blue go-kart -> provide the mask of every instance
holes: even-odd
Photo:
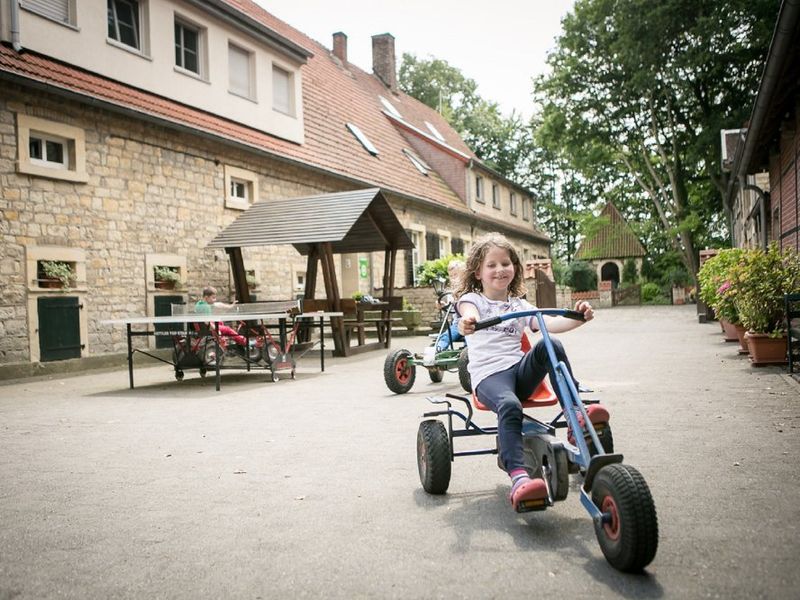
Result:
[[[547,489],[547,498],[519,503],[518,512],[544,510],[568,497],[570,473],[582,477],[580,501],[593,520],[596,536],[604,556],[613,567],[623,572],[639,572],[654,559],[658,544],[658,526],[655,506],[647,483],[636,469],[623,463],[623,455],[614,451],[608,412],[597,400],[582,400],[564,363],[557,360],[543,316],[549,315],[584,320],[583,313],[561,309],[538,309],[509,313],[476,323],[476,330],[492,326],[505,320],[535,315],[545,344],[550,365],[556,376],[555,393],[544,380],[531,397],[523,402],[523,407],[559,405],[561,410],[551,421],[543,422],[525,413],[523,421],[523,443],[526,469],[532,478],[542,478]],[[444,397],[427,398],[433,403],[446,405],[446,409],[425,413],[419,427],[417,439],[417,463],[422,486],[429,494],[444,494],[449,486],[452,462],[457,457],[499,453],[499,439],[493,448],[454,451],[454,438],[497,434],[497,427],[482,427],[473,422],[473,408],[468,398],[447,393]],[[465,412],[454,409],[452,401],[464,402]],[[557,429],[567,429],[566,439],[556,437]],[[463,428],[454,428],[454,419],[463,421]],[[474,393],[472,400],[478,408],[483,408]],[[446,417],[446,423],[439,419],[430,417]]]

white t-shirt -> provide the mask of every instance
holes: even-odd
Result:
[[[489,375],[505,370],[519,362],[524,355],[521,349],[521,342],[525,327],[531,325],[533,317],[523,317],[516,319],[510,319],[493,326],[477,331],[468,338],[469,363],[468,367],[473,390],[477,389],[478,384]],[[460,297],[456,307],[459,315],[465,303],[473,304],[478,310],[480,316],[479,321],[511,312],[536,309],[526,300],[518,298],[510,298],[505,301],[496,301],[488,299],[482,294],[471,292]]]

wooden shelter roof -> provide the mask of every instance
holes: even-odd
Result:
[[[378,187],[359,190],[280,200],[265,200],[255,203],[222,231],[209,243],[208,247],[226,248],[252,246],[283,245],[292,244],[302,255],[307,255],[314,244],[330,242],[333,253],[347,253],[383,251],[388,248],[401,249],[412,249],[414,245]]]

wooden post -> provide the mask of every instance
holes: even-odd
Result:
[[[240,247],[226,247],[225,249],[230,261],[235,289],[235,297],[238,303],[246,303],[250,302],[250,296],[242,254]]]

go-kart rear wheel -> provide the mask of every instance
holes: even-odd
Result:
[[[417,439],[417,460],[420,479],[423,489],[430,494],[444,494],[449,486],[451,474],[451,458],[450,443],[447,431],[443,423],[433,418],[420,423]]]
[[[639,572],[652,561],[656,554],[658,543],[658,527],[656,511],[649,488],[641,474],[633,467],[622,464],[612,464],[604,467],[598,472],[592,487],[592,501],[604,515],[603,522],[595,522],[595,533],[602,551],[608,562],[615,568],[624,572]]]
[[[184,378],[184,372],[181,370],[176,370],[175,373],[175,377],[177,381],[182,381]]]
[[[610,424],[606,422],[606,423],[597,424],[595,427],[597,434],[605,453],[610,454],[614,452],[614,445],[612,432]]]
[[[442,382],[444,373],[444,369],[440,367],[427,368],[430,379],[433,383],[438,383]]]
[[[460,354],[457,362],[459,381],[463,389],[468,392],[472,393],[471,382],[471,378],[468,369],[469,358],[468,357],[468,349],[465,347]]]
[[[570,481],[569,480],[569,467],[567,451],[562,447],[554,447],[553,450],[554,463],[551,467],[550,485],[554,501],[561,501],[566,499],[568,495]]]
[[[387,386],[393,393],[402,394],[408,392],[414,384],[416,373],[416,368],[412,361],[412,353],[404,349],[399,349],[387,355],[384,365],[384,378]]]
[[[207,373],[207,371],[206,369],[201,367],[199,370],[200,377],[202,378],[206,377]]]

